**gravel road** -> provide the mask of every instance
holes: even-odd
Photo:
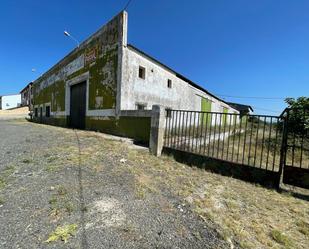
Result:
[[[23,120],[0,121],[0,248],[122,248],[230,248],[219,237],[217,233],[191,211],[189,206],[177,196],[163,186],[159,189],[143,189],[143,182],[147,182],[147,177],[137,179],[135,174],[130,168],[133,162],[129,162],[127,155],[139,149],[133,148],[128,143],[105,138],[93,132],[80,131],[30,123]],[[71,227],[72,231],[67,232],[66,227]]]

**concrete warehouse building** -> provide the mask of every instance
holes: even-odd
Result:
[[[32,96],[32,84],[34,83],[30,82],[29,84],[20,91],[21,97],[21,106],[28,106],[30,108]]]
[[[131,137],[141,140],[149,140],[150,120],[152,105],[161,105],[168,109],[176,109],[230,113],[238,113],[238,111],[222,100],[168,67],[131,45],[127,45],[127,12],[122,12],[109,22],[39,78],[33,82],[33,112],[35,121],[57,125],[86,129],[97,130],[119,135]]]

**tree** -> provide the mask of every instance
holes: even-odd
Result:
[[[294,132],[298,134],[303,134],[308,132],[309,128],[309,97],[300,97],[296,99],[294,98],[286,98],[285,101],[288,105],[289,111],[289,117],[288,124],[289,130]]]

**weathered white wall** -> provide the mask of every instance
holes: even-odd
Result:
[[[21,104],[21,95],[19,94],[15,95],[12,95],[2,96],[2,110],[3,110],[19,107]]]
[[[194,87],[187,82],[179,78],[171,71],[154,61],[130,47],[126,47],[123,52],[123,69],[121,87],[121,110],[135,110],[138,103],[147,105],[145,109],[151,109],[153,105],[161,105],[171,109],[201,111],[201,97],[209,99],[212,103],[212,112],[222,112],[224,107],[228,108],[228,113],[238,113],[238,111],[221,101]],[[139,66],[146,68],[146,75],[145,79],[139,78],[138,74],[139,70]],[[168,88],[167,83],[168,79],[172,80],[172,88]]]

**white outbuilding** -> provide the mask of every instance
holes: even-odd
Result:
[[[13,95],[8,95],[0,96],[0,110],[5,110],[20,107],[21,103],[21,95],[19,94],[15,94]]]

